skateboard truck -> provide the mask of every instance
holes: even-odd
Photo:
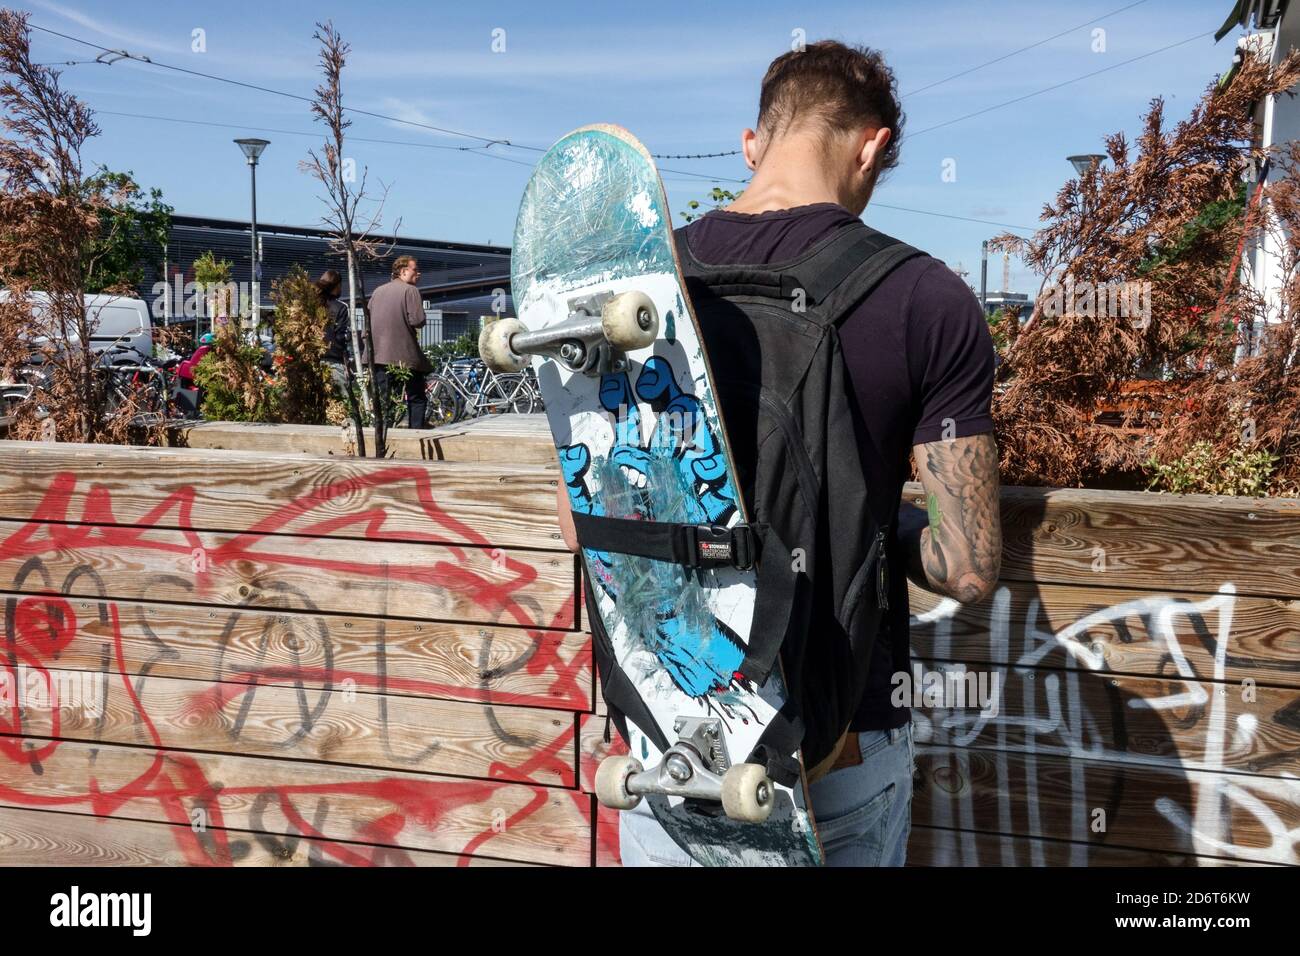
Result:
[[[657,309],[649,296],[636,290],[617,294],[603,293],[583,297],[569,303],[570,313],[565,321],[530,332],[518,319],[508,318],[489,323],[480,331],[479,348],[481,357],[493,370],[501,372],[520,371],[529,364],[528,356],[535,355],[552,358],[572,371],[594,376],[626,370],[626,352],[646,347],[654,342],[659,330]]]
[[[678,741],[666,751],[657,767],[645,769],[639,761],[629,756],[607,757],[599,766],[596,777],[596,796],[603,805],[622,810],[634,808],[643,796],[655,794],[681,797],[716,810],[718,803],[727,817],[736,821],[759,823],[767,819],[771,812],[775,797],[775,788],[764,767],[752,763],[730,764],[719,718],[682,717],[673,722]]]

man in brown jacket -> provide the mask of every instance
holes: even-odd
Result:
[[[425,325],[426,319],[417,285],[420,274],[416,261],[411,256],[400,256],[392,263],[392,280],[375,290],[369,301],[377,380],[380,396],[390,396],[392,367],[402,366],[412,371],[406,382],[407,427],[424,428],[427,403],[425,390],[427,373],[432,370],[431,364],[419,345],[415,331]]]

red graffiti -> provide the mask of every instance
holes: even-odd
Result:
[[[217,572],[247,573],[249,566],[299,566],[332,575],[402,581],[454,595],[487,617],[522,628],[534,648],[521,670],[546,682],[544,693],[521,693],[318,666],[282,666],[235,670],[191,696],[188,716],[220,710],[260,686],[318,684],[328,689],[346,680],[381,694],[389,692],[456,698],[485,705],[531,705],[585,712],[590,704],[590,654],[588,648],[565,661],[555,632],[574,628],[576,602],[563,604],[550,621],[539,621],[518,598],[538,578],[534,565],[494,550],[492,577],[474,571],[470,557],[491,547],[485,537],[437,505],[426,467],[395,466],[317,487],[213,547],[194,525],[195,488],[180,487],[142,515],[127,519],[116,514],[109,488],[91,484],[76,514],[77,475],[66,471],[55,476],[30,518],[0,542],[0,564],[28,566],[45,555],[71,552],[88,563],[98,554],[125,555],[133,551],[190,556],[201,550],[204,559],[192,568],[196,595],[211,597]],[[538,743],[523,763],[492,762],[486,780],[418,780],[396,776],[365,782],[236,787],[213,784],[204,773],[202,759],[169,749],[138,694],[124,648],[118,605],[111,595],[95,596],[105,613],[112,657],[106,672],[114,691],[124,694],[149,749],[141,753],[146,765],[122,784],[103,786],[92,770],[82,792],[38,793],[25,788],[14,767],[41,774],[63,745],[56,705],[38,734],[16,697],[0,710],[0,800],[22,806],[85,808],[100,816],[120,815],[134,801],[153,801],[174,831],[185,861],[194,865],[229,865],[236,862],[248,836],[230,828],[221,811],[222,798],[245,796],[284,815],[295,839],[310,839],[320,860],[357,865],[412,862],[410,855],[395,849],[407,827],[434,829],[454,810],[477,804],[490,805],[503,786],[525,787],[532,794],[522,807],[465,839],[458,862],[467,866],[473,854],[492,855],[492,841],[535,814],[559,791],[573,801],[581,818],[590,826],[593,798],[579,789],[558,790],[535,782],[539,772],[576,784],[574,721],[570,718],[555,739]],[[9,600],[0,674],[16,684],[22,671],[50,684],[61,655],[81,632],[72,606],[47,583],[33,596]],[[387,809],[345,836],[326,836],[308,806],[347,796],[370,798]],[[393,527],[383,506],[330,515],[367,489],[383,487],[413,494],[423,518],[420,529]],[[279,549],[286,540],[341,535],[361,539],[344,560]],[[380,559],[383,543],[435,545],[441,549],[429,562],[391,564]],[[202,828],[192,825],[199,806],[206,816]]]

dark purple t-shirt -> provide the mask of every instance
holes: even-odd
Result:
[[[909,457],[912,445],[993,431],[990,411],[994,366],[993,344],[980,304],[969,288],[942,262],[925,255],[900,264],[839,326],[842,350],[856,398],[859,449],[874,513],[894,513],[910,470]],[[706,264],[773,264],[791,260],[829,234],[854,222],[854,216],[836,203],[822,203],[750,215],[714,210],[684,228],[693,257]],[[898,727],[909,721],[909,709],[891,706],[892,674],[910,669],[909,615],[905,577],[906,558],[895,535],[890,546],[890,608],[877,643],[864,696],[851,728],[858,731]]]

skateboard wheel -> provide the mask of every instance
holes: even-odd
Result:
[[[517,318],[503,318],[484,325],[479,334],[479,352],[482,359],[490,368],[497,372],[520,372],[529,365],[529,359],[517,353],[511,348],[511,338],[517,333],[526,331],[526,327]]]
[[[607,757],[599,765],[595,778],[595,790],[598,801],[604,806],[619,810],[631,810],[641,801],[641,795],[629,793],[625,786],[629,777],[642,771],[642,765],[634,758],[623,755]]]
[[[607,341],[623,352],[646,347],[653,343],[658,334],[659,324],[657,310],[649,296],[636,290],[615,295],[606,302],[602,310],[602,330]]]
[[[724,775],[722,785],[722,798],[723,808],[728,818],[741,822],[762,823],[769,817],[774,803],[774,785],[768,777],[764,767],[751,763],[741,763],[730,766]]]

